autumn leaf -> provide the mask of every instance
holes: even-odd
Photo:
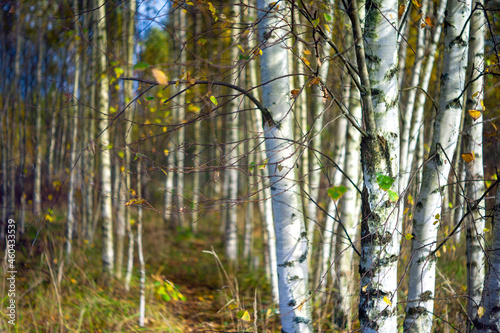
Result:
[[[405,237],[407,240],[411,240],[413,237],[414,236],[409,233],[408,232],[405,236]]]
[[[473,151],[472,152],[466,153],[461,155],[463,160],[467,163],[469,163],[473,161],[474,159],[475,161],[475,155]]]
[[[426,16],[424,22],[425,20],[425,22],[429,27],[433,27],[434,25],[432,23],[432,19],[430,17]]]
[[[316,85],[320,84],[321,80],[319,79],[321,78],[315,77],[310,81],[309,86]]]
[[[291,93],[292,97],[290,98],[294,99],[298,97],[300,93],[300,89],[293,89],[292,91],[291,89]]]
[[[162,70],[156,68],[152,68],[152,73],[155,79],[159,84],[163,85],[167,85],[168,83],[168,79],[166,75]]]
[[[477,311],[478,317],[480,318],[484,315],[485,311],[485,308],[481,306],[480,306]]]
[[[218,102],[216,98],[212,95],[210,97],[210,101],[215,105],[217,106],[218,104]]]
[[[392,303],[388,297],[386,296],[384,296],[383,301],[389,305],[390,307],[392,304]]]
[[[475,121],[481,117],[481,111],[477,110],[469,110],[468,112],[469,114],[473,119]]]
[[[305,57],[301,57],[301,59],[308,67],[310,64],[310,63]]]
[[[251,318],[249,313],[247,312],[249,311],[241,310],[237,312],[237,317],[242,320],[245,321],[251,321]]]
[[[309,50],[305,49],[304,51],[303,49],[303,54],[307,55],[311,55],[311,52]]]
[[[417,1],[419,0],[412,0],[412,2],[417,8],[421,8],[423,6]]]
[[[263,54],[263,51],[259,48],[258,48],[252,53],[256,56],[258,56]]]

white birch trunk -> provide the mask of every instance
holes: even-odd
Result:
[[[466,165],[466,192],[468,200],[476,200],[484,193],[483,149],[483,110],[482,103],[484,96],[484,81],[482,75],[484,67],[484,53],[485,47],[484,39],[486,23],[483,10],[476,10],[472,17],[470,25],[470,37],[468,59],[468,76],[472,81],[468,88],[467,93],[465,121],[465,153],[474,153],[476,159]],[[469,318],[476,318],[481,297],[485,271],[484,237],[485,215],[484,203],[478,203],[478,209],[474,210],[470,216],[468,223],[466,248],[467,252],[468,284],[468,312]],[[474,121],[468,111],[477,110],[481,112],[481,116]],[[483,5],[483,0],[476,0],[475,4]]]
[[[226,144],[227,153],[226,153],[228,169],[226,172],[224,181],[228,183],[228,194],[229,206],[227,210],[227,215],[225,229],[225,252],[226,258],[230,261],[232,265],[238,264],[238,242],[237,223],[238,219],[237,215],[238,201],[238,171],[237,167],[238,159],[238,134],[239,120],[238,111],[239,107],[242,103],[240,98],[232,98],[227,105],[227,109],[230,114],[227,118],[226,127],[228,126]],[[230,78],[232,84],[238,85],[239,77],[239,68],[232,68],[233,73]],[[240,10],[238,5],[233,5],[234,21],[239,23],[241,18]],[[234,46],[231,49],[230,60],[236,63],[238,56],[238,48]],[[239,32],[237,26],[230,30],[233,36],[237,36]]]
[[[259,183],[259,201],[261,204],[261,208],[262,216],[264,220],[263,223],[267,237],[267,246],[265,258],[268,258],[269,265],[266,265],[266,271],[269,271],[269,279],[271,286],[272,300],[275,304],[279,304],[279,293],[277,268],[276,245],[276,241],[271,193],[268,168],[261,169],[261,180]],[[253,87],[257,86],[258,82],[257,77],[257,62],[252,60],[249,64],[249,76],[250,86]],[[255,110],[255,132],[259,133],[263,128],[262,116],[259,110]],[[266,151],[260,148],[258,156],[262,162],[266,159]],[[264,134],[259,134],[259,136],[255,138],[256,142],[256,146],[261,147],[263,146],[259,138],[263,138]],[[250,44],[251,47],[255,47],[256,42],[254,38],[252,38]],[[252,9],[251,15],[255,17],[257,13]]]
[[[70,132],[71,134],[71,147],[69,168],[70,176],[69,174],[68,206],[66,226],[66,257],[68,261],[71,256],[74,227],[76,222],[75,213],[76,206],[74,194],[75,194],[76,180],[76,174],[78,169],[76,163],[78,128],[78,124],[79,112],[78,114],[79,99],[80,91],[79,93],[80,68],[82,65],[80,59],[80,44],[77,39],[74,40],[75,56],[75,60],[74,64],[75,68],[74,76],[73,93],[74,98],[73,100],[75,104],[73,108],[73,121],[71,125],[72,129]],[[78,35],[79,22],[76,16],[78,12],[78,1],[74,0],[73,6],[74,6],[73,18],[75,21],[75,33]]]
[[[42,113],[41,97],[42,95],[41,91],[42,87],[42,67],[45,44],[42,37],[42,28],[39,33],[38,50],[38,55],[36,71],[36,78],[38,93],[36,109],[36,120],[35,127],[36,145],[35,147],[34,184],[33,207],[35,216],[42,214],[41,197],[41,175],[42,153],[42,135],[41,131]]]
[[[101,147],[102,150],[100,154],[101,158],[100,174],[101,178],[101,201],[102,199],[101,210],[103,246],[102,252],[103,268],[105,275],[112,276],[114,267],[113,229],[112,222],[112,199],[111,176],[111,162],[109,152],[107,148],[110,142],[108,125],[109,99],[109,82],[108,77],[105,73],[107,68],[107,40],[105,0],[97,0],[97,13],[99,20],[97,27],[98,38],[97,42],[98,52],[97,58],[99,65],[99,70],[101,74],[100,79],[97,108],[99,112],[99,124]]]
[[[312,325],[310,305],[307,301],[308,295],[308,244],[300,198],[299,188],[294,171],[295,163],[293,142],[293,129],[290,112],[288,66],[286,42],[284,38],[288,32],[282,27],[286,26],[288,9],[284,3],[278,3],[267,0],[259,0],[257,4],[259,12],[259,37],[262,44],[263,55],[260,60],[262,86],[263,104],[268,107],[272,119],[266,119],[264,127],[268,160],[267,166],[271,177],[271,193],[273,200],[273,213],[275,223],[279,290],[282,331],[287,333],[298,332],[304,333],[312,332]]]
[[[140,294],[139,317],[139,326],[144,328],[145,322],[145,295],[146,273],[145,263],[142,242],[142,237],[143,229],[142,218],[143,212],[142,205],[138,205],[137,226],[137,247],[139,263],[140,277]],[[137,193],[139,198],[142,198],[142,178],[141,161],[140,158],[137,167],[138,171],[137,176]]]
[[[184,171],[183,173],[185,158],[184,142],[185,140],[185,126],[181,126],[177,132],[177,143],[176,158],[177,162],[176,166],[179,171],[176,175],[177,177],[177,186],[176,191],[178,208],[177,206],[179,228],[185,228],[184,209]],[[178,8],[176,12],[179,17],[179,38],[178,45],[180,66],[186,66],[187,55],[184,46],[187,40],[187,36],[186,31],[188,30],[186,13]],[[178,124],[183,124],[185,117],[186,94],[181,94],[177,97],[178,109],[178,114],[177,118]],[[179,69],[180,74],[182,75]]]
[[[441,79],[441,88],[439,100],[440,109],[435,119],[433,139],[430,154],[431,159],[424,167],[422,182],[413,219],[412,259],[410,264],[408,301],[404,325],[405,331],[414,332],[431,332],[433,319],[433,312],[435,292],[435,281],[436,257],[432,252],[435,248],[438,229],[442,212],[442,203],[453,156],[458,139],[462,109],[461,95],[464,88],[467,60],[468,29],[463,29],[471,12],[470,1],[449,0],[447,7],[445,38],[444,63]]]
[[[353,26],[354,38],[356,45],[357,63],[363,90],[361,94],[363,101],[363,117],[368,134],[362,141],[361,148],[364,184],[363,195],[363,217],[361,227],[361,254],[360,263],[361,285],[359,311],[361,330],[365,332],[397,332],[397,262],[399,253],[398,232],[398,220],[396,203],[390,201],[389,194],[380,188],[378,178],[384,177],[397,178],[399,171],[399,157],[398,82],[397,74],[398,54],[397,38],[398,2],[393,0],[383,0],[366,2],[367,9],[365,31],[366,48],[360,38],[360,28],[356,10],[356,2],[351,0],[349,13]],[[398,185],[395,181],[388,190],[398,193]],[[367,101],[367,96],[371,96],[371,101]]]
[[[481,307],[484,312],[482,316],[475,318],[474,324],[475,328],[474,332],[479,333],[493,333],[500,332],[500,255],[499,251],[500,247],[500,188],[497,184],[497,190],[494,208],[493,231],[493,237],[490,245],[488,249],[488,257],[489,271],[484,281],[484,285],[482,294]]]

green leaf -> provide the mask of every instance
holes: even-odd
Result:
[[[390,202],[397,202],[397,201],[399,198],[398,194],[397,193],[397,192],[391,190],[387,190],[388,195],[389,193],[389,198]]]
[[[345,186],[341,185],[342,186],[335,186],[331,188],[328,189],[328,195],[335,201],[339,200],[347,191],[347,189]]]
[[[390,189],[395,180],[395,179],[389,176],[386,176],[380,173],[377,173],[376,175],[376,179],[379,186],[382,190],[386,191]]]
[[[218,102],[216,98],[212,95],[210,97],[210,101],[215,105],[217,106],[218,104]]]
[[[266,159],[266,160],[262,162],[262,163],[258,165],[258,169],[262,169],[261,170],[265,168],[268,162],[268,159]]]
[[[139,62],[132,68],[135,70],[143,70],[148,68],[151,66],[147,63],[143,62]]]
[[[251,318],[249,312],[245,310],[241,310],[237,312],[237,317],[242,320],[245,321],[251,321]]]
[[[249,171],[254,171],[252,170],[256,167],[256,163],[254,162],[250,162],[249,167]]]
[[[141,155],[142,154],[137,153],[134,158],[134,161],[138,159]]]
[[[153,100],[155,98],[151,96],[147,96],[147,97],[144,98],[149,101],[149,100]]]
[[[322,14],[324,15],[325,20],[329,22],[332,21],[332,16],[330,14],[326,13]]]
[[[124,73],[124,70],[120,67],[115,67],[114,70],[115,73],[117,78]]]
[[[316,28],[319,24],[320,21],[318,17],[317,19],[316,19],[312,21],[314,28]]]

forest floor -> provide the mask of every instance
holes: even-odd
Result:
[[[219,226],[203,225],[197,233],[166,228],[157,213],[146,214],[143,240],[146,265],[146,324],[144,328],[139,328],[139,276],[137,252],[135,252],[134,268],[130,291],[125,291],[123,279],[114,279],[109,283],[104,283],[101,272],[100,232],[96,233],[93,243],[80,239],[74,241],[72,260],[64,261],[64,247],[65,217],[55,212],[51,222],[42,221],[28,225],[26,234],[18,237],[16,248],[16,281],[17,317],[15,326],[8,324],[9,318],[5,315],[8,302],[5,269],[2,269],[0,323],[0,332],[257,332],[279,332],[279,318],[269,300],[269,287],[263,270],[254,270],[241,263],[237,274],[233,274],[218,262],[218,255],[223,252]],[[125,248],[124,267],[127,260]]]
[[[29,224],[26,233],[19,237],[16,246],[16,281],[17,317],[15,327],[9,324],[5,313],[8,300],[4,265],[2,271],[0,321],[0,332],[280,332],[279,316],[276,312],[276,306],[270,302],[270,289],[264,269],[256,269],[242,259],[236,274],[231,273],[224,261],[218,213],[211,214],[199,225],[196,234],[188,230],[168,229],[158,213],[146,212],[144,220],[144,234],[143,238],[146,267],[146,326],[139,328],[139,275],[137,253],[135,253],[134,269],[129,292],[125,291],[123,279],[115,279],[105,284],[102,277],[100,230],[96,231],[94,242],[88,242],[80,238],[75,240],[71,261],[65,262],[64,257],[65,216],[55,210],[50,222],[45,220]],[[448,332],[463,331],[465,327],[465,278],[466,274],[465,251],[462,246],[449,244],[439,255],[439,270],[436,283],[435,332]],[[330,300],[320,304],[314,302],[315,328],[322,327],[322,332],[344,332],[331,325],[335,302]],[[403,260],[399,270],[402,280],[397,312],[404,313],[407,279],[404,275],[410,253],[409,242],[403,238],[402,253]],[[254,253],[260,260],[253,260],[253,266],[262,267],[262,245],[259,236],[259,226],[255,226]],[[356,329],[359,325],[355,314],[352,328]],[[124,267],[127,258],[124,250]]]

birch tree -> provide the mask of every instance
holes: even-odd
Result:
[[[465,145],[466,149],[464,159],[474,155],[473,160],[466,164],[466,192],[468,200],[476,200],[484,193],[483,151],[483,100],[484,92],[482,75],[484,68],[484,38],[486,22],[482,8],[483,0],[474,1],[476,9],[472,15],[470,26],[470,38],[468,54],[468,78],[470,82],[467,92],[465,122]],[[468,303],[468,312],[469,318],[474,319],[477,315],[477,311],[481,298],[483,282],[485,276],[484,253],[484,235],[485,217],[484,203],[476,203],[478,208],[474,210],[470,216],[467,231],[466,245],[467,257],[468,281],[467,285],[469,298]]]
[[[488,260],[489,271],[484,281],[484,285],[482,293],[481,308],[480,308],[482,315],[481,315],[474,319],[475,333],[492,333],[500,331],[500,254],[498,249],[500,249],[500,188],[497,184],[497,189],[494,206],[493,231],[493,236],[491,244],[488,249]]]
[[[76,221],[75,214],[76,205],[75,200],[76,177],[78,168],[76,166],[77,148],[76,150],[78,133],[78,105],[80,88],[79,86],[81,62],[80,59],[79,39],[74,38],[75,60],[74,67],[75,69],[74,74],[73,93],[75,104],[73,108],[73,114],[71,136],[71,148],[69,170],[70,173],[69,178],[68,203],[66,234],[66,254],[68,259],[70,257],[72,250],[72,246],[74,226]],[[73,4],[73,18],[75,21],[74,26],[75,32],[78,36],[79,22],[76,16],[78,12],[78,1],[75,0]]]
[[[445,22],[444,52],[443,67],[440,84],[439,109],[434,124],[434,131],[430,153],[430,158],[424,167],[421,187],[414,213],[412,239],[412,254],[409,275],[410,279],[409,284],[408,300],[404,325],[405,331],[414,332],[431,332],[435,292],[435,283],[436,257],[433,251],[436,245],[436,238],[442,212],[442,203],[451,166],[451,160],[455,151],[458,138],[463,104],[462,95],[464,88],[467,63],[467,46],[469,33],[465,26],[471,10],[469,1],[448,0]]]
[[[98,53],[97,58],[101,75],[100,74],[97,109],[99,112],[99,119],[100,140],[102,144],[100,156],[101,158],[100,172],[101,180],[101,210],[103,246],[102,255],[104,273],[111,276],[113,272],[114,264],[113,232],[112,219],[112,203],[111,174],[111,163],[109,151],[106,150],[110,142],[108,126],[109,94],[109,81],[106,73],[107,67],[107,40],[105,0],[97,0],[97,13],[98,17],[97,34],[98,34],[97,43]]]
[[[392,0],[366,1],[365,45],[363,41],[363,35],[356,1],[351,1],[345,6],[353,27],[356,54],[363,109],[363,118],[367,135],[361,139],[361,152],[364,186],[362,198],[361,251],[360,265],[361,283],[359,314],[362,331],[370,332],[397,332],[397,261],[399,253],[398,234],[397,210],[394,202],[397,197],[398,187],[394,181],[399,171],[399,139],[397,57],[397,37],[398,3]]]
[[[309,304],[307,300],[308,294],[308,243],[299,193],[300,189],[297,184],[294,170],[295,164],[293,142],[293,129],[290,114],[288,67],[286,40],[287,31],[285,30],[288,10],[284,3],[278,3],[268,0],[258,0],[259,38],[263,53],[260,60],[263,105],[269,110],[270,116],[265,120],[264,128],[268,161],[267,165],[270,176],[276,237],[279,291],[282,332],[312,332],[312,324]]]

